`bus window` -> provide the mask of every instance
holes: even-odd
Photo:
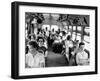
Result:
[[[81,29],[81,26],[77,26],[77,30],[80,31],[81,31],[82,27]]]
[[[77,41],[78,39],[80,43],[81,41],[81,34],[79,33],[77,33]]]
[[[47,30],[50,30],[50,25],[45,25],[47,24],[43,25],[42,24],[42,29],[46,30],[47,27]]]
[[[73,30],[75,31],[76,30],[76,26],[73,26]]]
[[[72,29],[72,26],[69,26],[69,29]]]
[[[87,35],[89,32],[89,27],[85,27],[85,28],[84,30]]]
[[[84,36],[84,40],[88,42],[90,41],[90,37],[85,35]]]
[[[58,26],[56,25],[51,25],[51,30],[52,32],[54,32],[58,30]],[[53,30],[54,28],[54,31],[52,31]]]
[[[76,36],[75,37],[75,32],[73,32],[72,37],[73,42],[74,41]]]
[[[68,29],[68,26],[64,26],[65,29]]]
[[[85,50],[86,48],[89,52],[90,48],[90,43],[89,43],[85,41],[83,41],[85,44]]]
[[[81,34],[79,33],[76,34],[79,36],[81,36]]]

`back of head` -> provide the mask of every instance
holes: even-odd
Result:
[[[61,53],[63,49],[63,45],[62,44],[58,44],[58,42],[56,45],[56,43],[51,47],[53,48],[53,52],[56,53]]]
[[[70,40],[71,38],[71,36],[69,34],[67,37],[67,40]]]

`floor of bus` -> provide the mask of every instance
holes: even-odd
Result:
[[[55,54],[57,53],[52,52],[52,48],[50,46],[49,49],[48,54],[45,60],[46,64],[44,65],[47,67],[55,67],[64,66],[68,66],[68,62],[65,56],[60,54]]]

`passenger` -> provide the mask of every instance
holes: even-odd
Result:
[[[52,46],[53,51],[54,53],[58,53],[61,54],[63,50],[63,44],[61,43],[54,43]]]
[[[61,41],[61,36],[57,35],[56,36],[54,42],[55,43],[61,43],[62,39]]]
[[[52,43],[53,51],[56,53],[60,53],[61,54],[63,50],[63,49],[62,36],[59,35],[57,31],[56,30],[55,39],[54,37],[54,42]]]
[[[74,41],[73,47],[71,48],[70,55],[71,53],[69,61],[69,66],[76,66],[77,65],[76,62],[76,54],[78,50],[79,46],[79,40],[75,40],[77,41]]]
[[[46,58],[48,53],[47,51],[48,47],[46,39],[45,41],[44,38],[40,37],[37,39],[37,41],[40,49],[41,47],[46,49],[46,51],[44,51],[44,54]]]
[[[28,68],[38,68],[46,66],[45,65],[45,59],[43,54],[38,52],[37,49],[38,51],[38,44],[36,42],[30,41],[28,46],[29,50],[27,54],[26,54],[25,67]]]
[[[74,46],[71,51],[71,55],[69,61],[69,66],[76,66],[76,57],[75,59],[76,55],[76,51],[77,47],[75,46]]]
[[[71,39],[71,36],[69,34],[66,41],[65,39],[65,50],[66,54],[65,54],[67,59],[69,60],[71,48],[73,47],[73,43]]]
[[[37,39],[39,37],[44,37],[43,33],[41,29],[38,29],[37,35]]]
[[[39,46],[40,47],[45,46],[43,47],[48,48],[47,45],[46,39],[45,41],[43,37],[38,37],[37,41]]]
[[[85,45],[82,41],[80,44],[79,42],[79,48],[76,54],[76,61],[77,65],[89,65],[89,61],[88,54],[85,52],[84,47],[85,49]]]
[[[64,62],[66,66],[68,66],[68,59],[66,58],[65,54],[62,54],[64,49],[63,47],[63,44],[60,43],[60,44],[58,43],[53,44],[52,49],[53,52],[51,52],[52,54],[61,54],[61,56],[63,57],[63,60],[66,60]],[[50,52],[49,53],[50,53]],[[59,60],[60,60],[60,59]]]
[[[36,35],[33,33],[29,34],[30,37],[31,35],[31,41],[36,41]]]
[[[64,42],[67,37],[67,35],[65,31],[62,31],[62,39]]]

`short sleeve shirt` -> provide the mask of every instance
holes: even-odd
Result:
[[[33,68],[37,67],[41,67],[41,63],[45,63],[44,56],[43,54],[39,53],[38,53],[33,57],[34,56],[30,53],[26,54],[26,63],[29,67]]]
[[[82,65],[86,64],[85,63],[84,60],[88,59],[88,54],[84,51],[82,52],[77,52],[76,58],[77,57],[79,60],[76,61],[82,60],[81,61],[83,60]]]

